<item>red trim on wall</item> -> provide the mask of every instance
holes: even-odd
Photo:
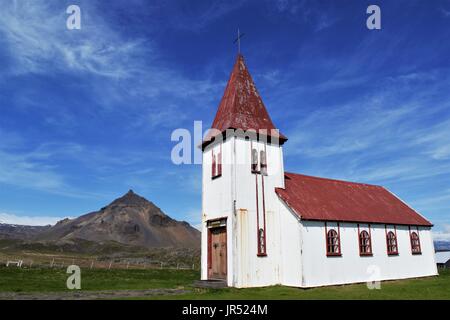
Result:
[[[264,177],[265,176],[261,175],[262,185],[262,196],[263,214],[263,234],[264,234],[263,238],[264,252],[258,252],[258,255],[261,256],[265,256],[267,255],[266,238],[266,223],[265,204],[265,192],[264,181]],[[259,237],[259,232],[258,235]]]
[[[256,209],[257,227],[257,234],[256,232],[257,240],[257,255],[261,254],[260,253],[260,246],[259,227],[259,206],[258,187],[258,180],[257,182],[258,175],[255,175],[255,180],[256,198]]]

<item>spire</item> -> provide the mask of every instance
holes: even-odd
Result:
[[[238,54],[237,58],[229,79],[223,96],[212,124],[211,128],[223,132],[228,129],[241,129],[245,131],[251,129],[258,131],[264,130],[268,135],[279,139],[281,144],[288,140],[283,134],[272,131],[276,129],[257,90],[252,78],[246,66],[242,55]],[[204,141],[204,145],[208,143],[213,137],[213,133],[210,131]]]

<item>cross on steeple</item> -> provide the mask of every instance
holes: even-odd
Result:
[[[240,34],[240,31],[238,27],[237,37],[234,42],[235,44],[237,41],[238,45],[238,52],[240,55],[240,39],[246,34],[242,33],[244,34]]]

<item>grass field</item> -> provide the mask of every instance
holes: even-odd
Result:
[[[276,286],[263,288],[237,289],[232,288],[211,290],[191,288],[192,282],[200,277],[198,272],[189,270],[100,270],[82,270],[82,290],[76,292],[80,294],[96,291],[112,290],[118,291],[120,296],[120,290],[175,289],[184,289],[181,294],[171,295],[161,295],[140,297],[140,293],[136,290],[136,295],[130,297],[144,299],[281,299],[416,299],[450,299],[450,271],[442,271],[439,277],[382,282],[380,290],[370,290],[363,284],[304,289]],[[0,291],[3,295],[11,293],[27,293],[39,295],[52,292],[61,293],[67,293],[66,280],[68,276],[63,269],[21,269],[0,267]]]

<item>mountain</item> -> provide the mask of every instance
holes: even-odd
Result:
[[[6,224],[0,223],[0,239],[16,239],[27,240],[31,239],[40,233],[46,231],[51,227],[50,225],[46,226],[28,226],[24,225]]]
[[[151,202],[130,190],[130,191],[100,210],[83,215],[75,219],[65,219],[60,221],[55,225],[36,235],[32,240],[39,241],[48,241],[71,242],[81,239],[96,242],[115,242],[128,245],[150,248],[161,247],[173,247],[196,248],[200,247],[200,231],[190,226],[187,222],[174,220],[167,215],[159,208]]]

